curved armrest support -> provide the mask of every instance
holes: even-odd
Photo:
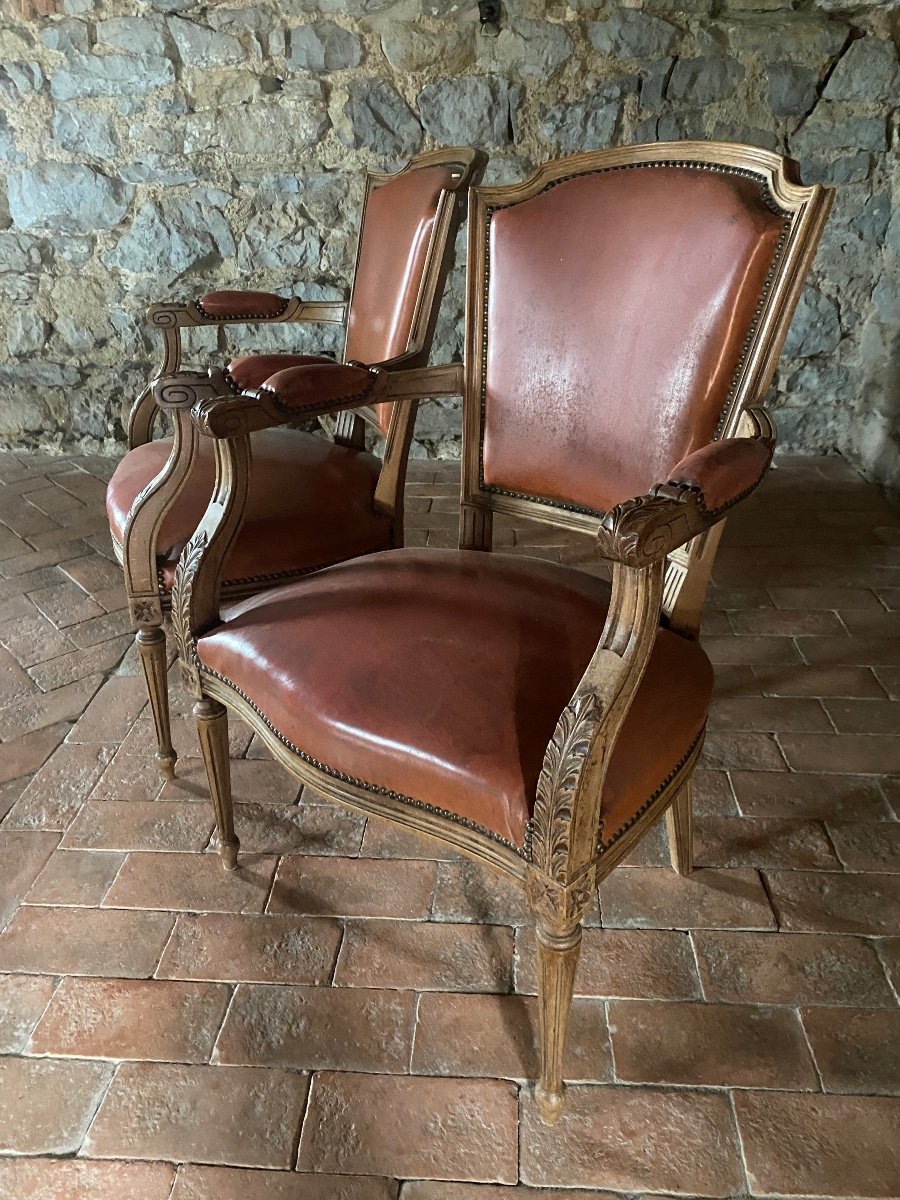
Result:
[[[604,557],[634,567],[642,567],[663,559],[680,546],[717,524],[728,510],[752,492],[763,479],[770,463],[775,445],[774,425],[764,409],[752,409],[746,414],[755,424],[756,436],[727,439],[709,444],[685,458],[673,469],[667,482],[654,485],[648,494],[625,501],[611,509],[603,519],[598,535],[599,550]]]

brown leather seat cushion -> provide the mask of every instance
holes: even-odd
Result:
[[[521,846],[545,750],[560,714],[576,686],[600,637],[609,600],[608,585],[579,571],[534,559],[466,551],[397,550],[341,564],[301,581],[239,603],[227,612],[224,624],[198,641],[200,662],[241,690],[288,742],[326,767],[470,819]],[[604,839],[608,841],[660,787],[702,732],[714,679],[708,660],[698,645],[662,629],[646,674],[615,751],[604,793]]]
[[[226,568],[226,580],[235,581],[310,569],[387,547],[390,541],[390,519],[373,511],[373,498],[380,467],[379,459],[367,453],[356,451],[300,431],[281,429],[252,434],[252,471],[246,518]],[[191,479],[163,521],[157,546],[166,586],[170,588],[178,553],[197,527],[211,498],[215,474],[213,440],[200,438],[200,457]],[[118,466],[107,489],[107,510],[113,535],[121,543],[127,516],[134,498],[160,470],[171,452],[170,440],[153,442],[130,451]]]

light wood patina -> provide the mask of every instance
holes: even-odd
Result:
[[[563,1103],[563,1052],[584,914],[595,899],[598,884],[665,812],[674,867],[683,873],[691,871],[691,777],[702,746],[702,735],[627,826],[604,839],[604,781],[619,731],[640,684],[661,622],[689,639],[698,637],[705,591],[723,524],[723,508],[709,511],[696,488],[667,482],[598,516],[551,505],[542,499],[502,494],[482,486],[481,407],[486,278],[485,233],[492,208],[528,200],[564,178],[617,165],[676,161],[752,171],[762,179],[786,216],[785,231],[719,426],[719,436],[770,439],[774,428],[761,405],[830,204],[831,194],[820,187],[802,188],[785,161],[760,149],[720,144],[684,143],[630,147],[581,155],[543,166],[529,181],[512,188],[473,189],[470,204],[466,365],[381,373],[378,398],[464,393],[464,444],[460,546],[490,552],[495,512],[583,531],[593,536],[599,557],[612,564],[611,602],[602,635],[586,670],[561,714],[546,752],[525,845],[519,847],[478,826],[420,802],[410,802],[310,760],[275,729],[247,697],[199,663],[196,638],[220,624],[221,569],[240,526],[246,497],[251,431],[285,420],[263,394],[223,395],[212,378],[195,394],[193,418],[196,431],[215,437],[218,475],[215,494],[201,525],[182,556],[173,596],[184,682],[197,701],[200,724],[225,721],[219,704],[243,718],[293,776],[331,799],[431,837],[504,873],[523,886],[536,924],[541,1042],[540,1076],[535,1095],[545,1122],[557,1120]],[[204,732],[203,747],[225,866],[234,867],[236,850],[227,780],[227,737]]]
[[[150,442],[161,410],[169,413],[173,430],[172,450],[161,472],[134,498],[121,545],[114,538],[114,550],[123,568],[128,604],[151,704],[158,744],[157,761],[165,778],[173,777],[177,757],[172,745],[166,673],[167,653],[163,622],[171,607],[171,595],[161,584],[157,554],[159,532],[165,518],[192,475],[198,456],[198,436],[189,416],[198,375],[182,371],[182,330],[248,323],[345,323],[354,302],[353,290],[347,303],[289,298],[275,316],[210,316],[195,302],[154,304],[148,312],[149,323],[163,335],[163,355],[160,370],[132,407],[128,431],[130,449]],[[442,192],[418,287],[409,338],[404,353],[389,363],[392,368],[417,368],[427,363],[467,186],[481,177],[487,156],[470,148],[451,148],[415,156],[398,174],[369,173],[366,179],[356,263],[360,258],[368,200],[374,191],[408,172],[435,167],[451,167],[454,185]],[[369,406],[333,415],[334,440],[358,448],[364,447],[366,423],[385,436],[383,460],[375,492],[375,508],[390,519],[390,545],[403,545],[403,497],[409,449],[421,393],[404,395],[394,404],[386,431],[381,428],[375,411]],[[234,581],[225,591],[230,598],[237,598],[288,582],[302,573]]]

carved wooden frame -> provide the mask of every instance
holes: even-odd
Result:
[[[201,525],[182,557],[174,598],[186,687],[196,699],[209,780],[219,822],[219,845],[226,866],[235,867],[238,845],[231,820],[224,729],[229,709],[243,718],[294,776],[333,800],[428,835],[502,872],[523,885],[536,922],[542,1070],[535,1094],[544,1121],[556,1121],[563,1103],[562,1054],[584,915],[600,882],[663,813],[667,814],[673,863],[682,873],[691,870],[691,776],[702,746],[702,733],[625,828],[604,839],[602,800],[604,779],[619,731],[641,681],[662,620],[685,637],[697,636],[705,589],[726,510],[742,496],[717,509],[708,508],[698,487],[666,482],[602,515],[576,512],[532,498],[502,494],[481,486],[480,423],[485,273],[484,236],[492,207],[526,201],[563,178],[612,166],[675,161],[756,172],[792,215],[721,430],[724,436],[740,435],[772,445],[773,425],[758,401],[768,385],[832,198],[822,187],[802,188],[788,164],[765,151],[722,144],[679,143],[666,146],[642,146],[585,154],[545,165],[525,183],[511,187],[472,189],[470,204],[466,362],[464,370],[464,443],[460,543],[463,548],[490,551],[495,511],[592,533],[600,555],[612,563],[611,603],[599,644],[560,719],[546,752],[525,844],[519,847],[484,828],[414,798],[387,791],[320,762],[282,736],[237,685],[199,664],[195,639],[219,623],[221,567],[240,526],[245,500],[251,430],[282,419],[259,398],[199,400],[192,413],[197,428],[217,438],[217,489]],[[449,367],[386,374],[383,396],[397,396],[419,389],[429,396],[459,390],[460,369]]]
[[[353,307],[353,289],[348,302],[286,300],[282,309],[269,317],[251,313],[225,317],[208,315],[197,302],[155,304],[149,309],[148,320],[163,336],[163,357],[159,373],[134,403],[129,422],[129,447],[145,444],[152,438],[155,420],[162,410],[169,411],[173,426],[173,448],[162,469],[135,498],[129,513],[121,545],[113,538],[114,551],[123,568],[128,605],[151,701],[158,740],[157,760],[165,777],[173,776],[176,757],[171,741],[166,684],[166,652],[162,621],[171,607],[171,597],[161,584],[157,554],[158,533],[164,519],[190,478],[199,449],[198,435],[190,417],[199,377],[182,370],[181,329],[239,323],[344,322]],[[413,369],[427,363],[468,186],[481,178],[487,159],[482,151],[466,147],[452,147],[415,156],[398,173],[367,173],[354,270],[354,283],[362,246],[368,200],[374,191],[405,174],[438,166],[452,167],[455,179],[440,196],[416,298],[409,337],[404,353],[389,365]],[[420,395],[406,395],[393,404],[374,499],[376,509],[390,518],[389,538],[384,547],[403,545],[403,497],[408,457]],[[382,430],[372,407],[364,406],[347,414],[335,413],[335,440],[357,448],[364,447],[364,420]],[[230,581],[225,590],[234,599],[298,578],[314,569]]]

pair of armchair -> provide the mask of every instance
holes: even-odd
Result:
[[[665,812],[675,868],[691,869],[691,778],[702,744],[714,673],[698,641],[704,593],[726,513],[763,479],[774,447],[774,428],[761,405],[830,205],[830,191],[800,186],[792,163],[757,148],[686,142],[603,150],[548,163],[522,184],[470,191],[465,365],[431,367],[416,361],[342,364],[308,360],[250,380],[218,372],[165,375],[154,384],[154,400],[176,416],[176,443],[156,483],[157,497],[185,469],[178,445],[216,448],[210,498],[173,566],[172,616],[185,684],[192,696],[225,867],[238,865],[229,780],[227,713],[244,718],[291,774],[331,799],[429,835],[501,871],[523,886],[536,923],[541,1054],[536,1100],[546,1122],[557,1120],[563,1101],[563,1048],[584,916],[599,882]],[[335,565],[296,578],[233,603],[234,562],[253,522],[260,439],[301,416],[391,412],[385,471],[394,438],[406,452],[417,398],[462,392],[464,398],[460,549],[334,553]],[[494,514],[524,517],[587,533],[612,569],[611,584],[562,565],[491,552]],[[337,447],[362,455],[354,420],[339,418]],[[161,595],[154,578],[145,598],[157,623]],[[309,521],[295,530],[295,547],[318,535]],[[158,498],[150,532],[166,526]],[[382,545],[398,544],[395,524]],[[127,522],[141,518],[137,500]]]

